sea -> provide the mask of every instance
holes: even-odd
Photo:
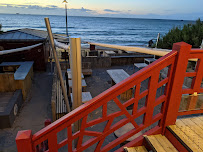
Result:
[[[183,27],[184,24],[192,24],[196,21],[176,20],[150,19],[126,18],[120,18],[98,17],[90,17],[72,16],[68,16],[68,35],[73,36],[77,36],[81,37],[82,42],[88,42],[86,41],[93,42],[102,43],[123,45],[128,46],[146,46],[149,40],[153,39],[156,40],[158,34],[159,32],[161,37],[165,35],[168,31],[174,27]],[[31,28],[41,30],[46,30],[44,19],[47,16],[50,20],[53,33],[62,34],[66,34],[66,20],[65,16],[43,15],[34,15],[12,14],[0,14],[0,24],[2,24],[2,30],[5,31],[14,30],[24,28]]]

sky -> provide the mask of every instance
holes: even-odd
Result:
[[[203,4],[203,0],[67,0],[68,14],[70,16],[85,16],[108,17],[115,17],[138,18],[146,18],[167,19],[174,19],[195,20],[199,18],[203,19],[203,10],[202,8]],[[65,5],[62,0],[0,0],[0,13],[9,13],[13,14],[17,13],[24,14],[61,15],[64,15],[65,13],[64,9]]]

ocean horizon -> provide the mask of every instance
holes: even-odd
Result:
[[[71,36],[77,36],[81,37],[82,41],[87,41],[100,43],[115,44],[129,46],[146,46],[149,40],[154,39],[155,41],[159,32],[161,36],[164,36],[168,31],[174,27],[183,27],[184,24],[192,24],[196,21],[184,20],[179,20],[157,19],[133,18],[102,17],[78,16],[68,16],[68,34]],[[30,28],[40,30],[46,30],[44,19],[45,17],[49,17],[53,33],[62,34],[66,34],[65,21],[65,16],[55,15],[42,15],[20,14],[0,14],[0,24],[2,24],[2,30],[5,31],[14,30],[24,28]]]

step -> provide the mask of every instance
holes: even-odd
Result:
[[[147,142],[150,146],[154,152],[178,152],[178,151],[166,137],[160,134],[156,135],[154,135],[146,136],[147,135],[144,136]]]
[[[143,146],[139,146],[137,147],[124,147],[124,151],[127,152],[148,152],[146,148]]]

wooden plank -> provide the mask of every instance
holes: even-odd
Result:
[[[154,135],[154,136],[156,139],[162,146],[165,150],[165,151],[170,152],[178,152],[176,148],[173,146],[171,142],[169,142],[169,141],[166,137],[161,135],[161,134],[157,135]]]
[[[124,150],[127,152],[147,152],[146,148],[143,146],[139,146],[137,147],[124,147]]]
[[[146,136],[146,137],[153,147],[157,152],[166,152],[164,148],[162,146],[156,139],[154,136]]]
[[[70,69],[67,69],[68,76],[68,80],[72,80],[72,73]],[[81,77],[83,80],[84,78],[84,76],[82,72]]]
[[[168,127],[171,128],[174,133],[188,146],[191,150],[195,152],[195,151],[199,151],[201,149],[195,144],[194,144],[192,140],[187,136],[185,136],[187,135],[183,132],[182,131],[179,127],[175,125],[172,125]]]
[[[134,63],[135,64],[133,65],[139,69],[141,69],[147,66],[149,66],[145,63]]]
[[[185,125],[186,126],[190,127],[191,131],[192,130],[203,139],[203,129],[198,126],[198,125],[188,118],[183,118],[185,119],[181,119],[178,121],[182,121]]]
[[[202,129],[203,129],[203,122],[200,117],[193,117],[189,119],[192,121]]]
[[[123,69],[115,69],[113,70],[107,70],[107,72],[110,76],[111,78],[116,84],[122,81],[130,76],[130,75],[126,73]]]
[[[87,85],[85,80],[83,78],[82,80],[82,87],[86,87]],[[68,80],[69,84],[69,87],[72,88],[72,80]]]
[[[178,126],[182,131],[183,132],[192,140],[194,144],[196,144],[203,152],[203,146],[202,142],[203,144],[203,139],[192,130],[191,129],[191,128],[185,125],[181,120],[177,120],[176,122],[176,126]]]

